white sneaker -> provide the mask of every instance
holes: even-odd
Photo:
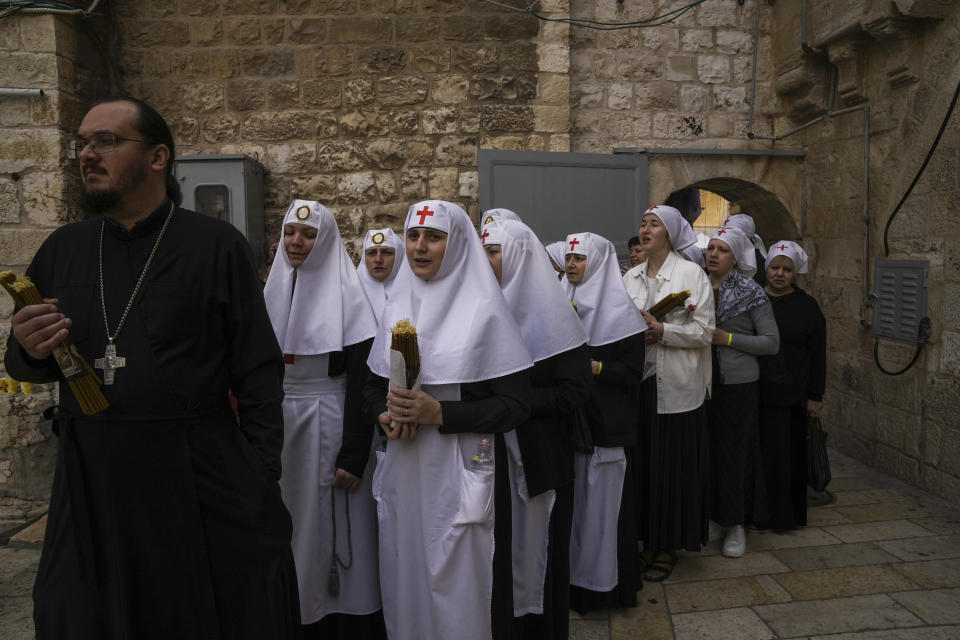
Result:
[[[708,526],[708,542],[724,538],[725,533],[725,529],[711,519]]]
[[[745,538],[745,533],[743,525],[737,525],[727,529],[726,537],[725,537],[722,549],[722,554],[727,557],[738,558],[742,556],[745,552],[746,543]]]

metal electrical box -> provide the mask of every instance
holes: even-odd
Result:
[[[924,261],[894,260],[877,260],[875,264],[874,285],[874,313],[872,325],[873,336],[877,338],[885,338],[909,344],[917,344],[920,331],[920,323],[927,315],[929,264]]]
[[[264,251],[264,168],[256,159],[243,155],[210,155],[182,156],[175,160],[174,172],[183,192],[183,207],[230,223],[243,233],[252,247],[257,266],[262,262]]]

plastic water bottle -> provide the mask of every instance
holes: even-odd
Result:
[[[472,459],[471,470],[486,473],[494,471],[494,462],[491,439],[488,435],[481,438],[478,446],[477,453]]]

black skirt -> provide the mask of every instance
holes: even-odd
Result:
[[[757,445],[758,403],[758,386],[756,382],[739,384],[724,384],[714,385],[712,398],[707,402],[710,439],[712,494],[710,518],[722,526],[727,527],[744,524],[746,514],[754,508],[747,506],[748,478],[751,484],[755,479],[752,453]]]
[[[807,524],[807,495],[806,480],[807,456],[805,407],[800,404],[786,407],[761,406],[759,414],[759,438],[761,457],[761,468],[766,491],[766,510],[768,515],[766,519],[755,519],[757,523],[778,531],[788,531]]]
[[[639,512],[640,536],[645,550],[651,552],[683,549],[697,552],[707,540],[708,532],[709,467],[710,461],[706,413],[704,404],[692,411],[674,414],[658,414],[656,378],[652,375],[641,383],[641,408],[639,461],[636,477]]]
[[[626,466],[617,530],[617,543],[618,583],[613,590],[605,592],[598,592],[570,585],[570,608],[581,614],[597,609],[608,608],[629,608],[638,606],[636,592],[642,588],[642,576],[637,541],[638,537],[635,488],[637,483],[634,477],[637,456],[635,447],[624,447]]]

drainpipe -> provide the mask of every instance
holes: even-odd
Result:
[[[12,88],[6,87],[0,87],[0,96],[11,97],[38,97],[44,95],[44,91],[40,89]]]

